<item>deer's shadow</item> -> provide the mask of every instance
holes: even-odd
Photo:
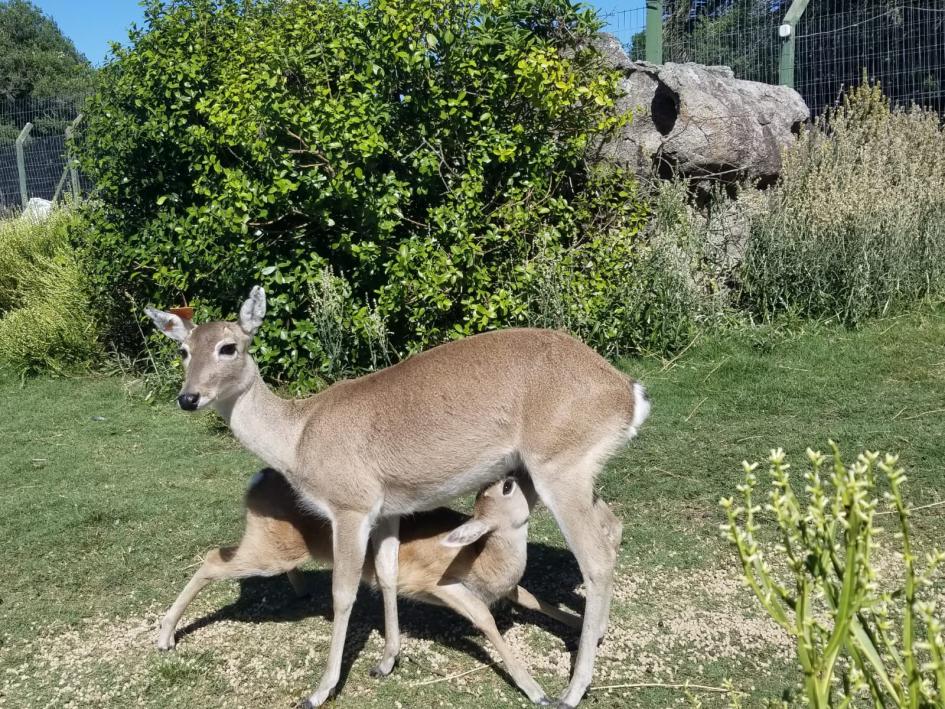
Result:
[[[252,623],[292,622],[320,616],[328,620],[332,617],[331,569],[299,570],[307,586],[305,596],[296,597],[284,576],[239,579],[239,595],[234,601],[179,628],[176,635],[178,640],[197,634],[190,642],[199,642],[199,630],[219,621],[232,621]],[[529,543],[527,570],[520,584],[541,599],[571,610],[579,615],[583,614],[584,599],[576,593],[583,579],[570,551],[549,545]],[[448,609],[399,598],[399,619],[401,630],[413,637],[431,640],[469,655],[486,664],[492,661],[477,641],[482,635],[470,622]],[[338,691],[343,687],[354,658],[363,651],[373,629],[383,632],[383,609],[379,593],[362,586],[359,591],[347,636]],[[561,639],[573,655],[580,632],[539,613],[502,601],[493,608],[496,625],[503,634],[516,622],[534,624]],[[512,684],[512,680],[500,666],[495,670]]]

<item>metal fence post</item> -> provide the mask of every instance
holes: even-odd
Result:
[[[785,15],[782,23],[779,28],[779,35],[782,41],[781,47],[779,71],[779,84],[793,88],[795,85],[795,48],[796,44],[795,31],[797,25],[807,8],[810,0],[794,0]]]
[[[70,154],[68,165],[70,173],[74,201],[78,202],[80,197],[81,189],[78,172],[75,161]],[[69,127],[67,127],[65,133],[67,150],[69,150],[70,144],[74,134],[75,129],[83,118],[83,114],[79,114]]]
[[[663,4],[662,0],[646,0],[646,12],[645,55],[646,61],[655,64],[663,64]]]
[[[25,162],[23,147],[24,143],[33,127],[32,122],[27,122],[23,128],[15,142],[15,148],[20,190],[22,206],[26,209],[28,202],[27,184]]]

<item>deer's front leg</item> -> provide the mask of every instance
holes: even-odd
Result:
[[[368,514],[338,511],[333,521],[333,563],[332,590],[334,613],[333,630],[327,663],[317,689],[310,697],[302,702],[302,707],[319,707],[331,697],[339,679],[344,646],[350,616],[362,574],[372,520]]]
[[[375,575],[381,592],[384,607],[385,639],[384,653],[380,661],[371,671],[373,677],[384,677],[391,673],[395,665],[400,649],[400,639],[397,600],[399,541],[399,517],[382,518],[372,532],[371,540],[374,551]]]

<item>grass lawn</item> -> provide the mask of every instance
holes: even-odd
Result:
[[[206,548],[239,539],[242,490],[259,463],[201,418],[182,413],[170,401],[150,406],[117,378],[0,380],[0,569],[0,706],[289,706],[314,687],[329,642],[329,575],[314,568],[308,572],[315,590],[310,598],[294,599],[284,578],[212,585],[185,614],[177,652],[162,655],[153,649],[157,619],[183,586]],[[835,439],[849,458],[863,447],[898,452],[909,474],[908,495],[916,506],[945,498],[945,313],[931,311],[877,322],[859,332],[820,327],[804,332],[700,338],[675,361],[635,360],[621,363],[648,385],[654,409],[639,438],[606,470],[600,490],[625,522],[625,532],[611,626],[598,663],[594,687],[647,683],[719,685],[729,677],[751,707],[787,695],[796,678],[790,645],[739,584],[734,556],[720,536],[718,498],[733,493],[743,459],[760,460],[771,447],[782,446],[800,468],[804,449]],[[343,707],[526,706],[527,702],[494,667],[451,678],[491,662],[491,651],[469,625],[444,611],[404,603],[401,610],[406,644],[399,669],[384,682],[367,675],[381,648],[379,600],[365,591],[356,606],[349,644],[349,671],[336,704]],[[499,608],[498,622],[550,694],[557,694],[566,684],[575,636],[551,623],[515,609]],[[531,556],[524,586],[551,600],[580,609],[580,576],[547,512],[533,518]],[[583,704],[589,707],[662,707],[688,702],[684,692],[665,688],[593,689]],[[945,521],[935,508],[914,515],[919,551],[941,537]],[[718,694],[699,694],[706,707],[722,703]]]

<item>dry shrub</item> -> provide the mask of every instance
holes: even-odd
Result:
[[[59,212],[42,222],[17,219],[0,222],[0,367],[20,374],[47,371],[60,372],[65,369],[88,363],[97,349],[95,326],[90,313],[83,273],[68,240],[68,230],[78,219],[70,212]]]
[[[786,153],[781,180],[771,191],[768,209],[753,220],[740,278],[745,305],[767,317],[783,310],[814,317],[835,317],[850,326],[908,303],[941,294],[945,285],[945,129],[937,113],[919,108],[892,109],[878,85],[863,84],[801,134],[797,145]]]

